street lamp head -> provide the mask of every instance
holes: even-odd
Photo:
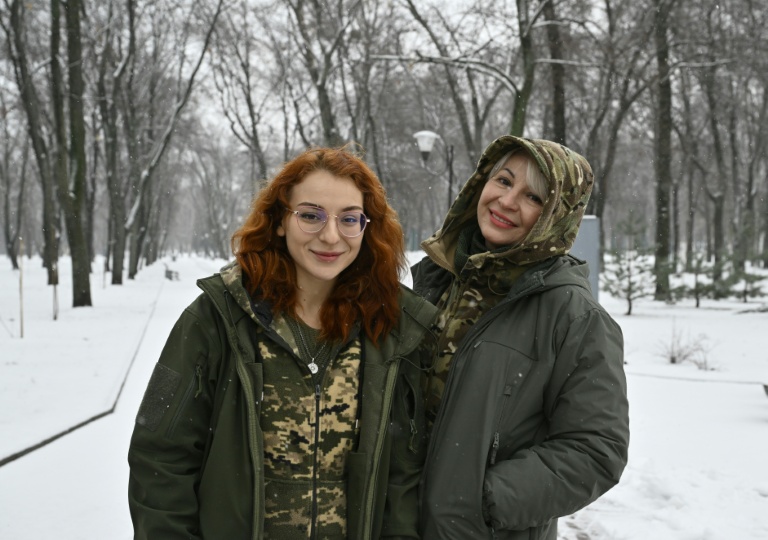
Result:
[[[426,164],[435,142],[440,136],[435,132],[427,130],[423,130],[415,133],[413,136],[416,140],[424,164]]]

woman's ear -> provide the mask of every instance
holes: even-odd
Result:
[[[284,228],[282,224],[281,224],[277,227],[276,232],[279,237],[284,237],[286,234],[285,228]]]

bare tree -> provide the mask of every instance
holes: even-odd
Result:
[[[269,63],[264,61],[264,50],[269,50],[269,43],[263,39],[263,29],[270,25],[264,20],[268,15],[258,14],[259,8],[247,0],[240,0],[225,13],[216,30],[215,39],[217,53],[213,62],[214,84],[230,129],[235,136],[246,148],[249,156],[251,185],[254,193],[258,190],[259,181],[267,177],[267,159],[263,146],[260,130],[268,129],[263,120],[263,114],[269,98],[279,89],[266,67]]]
[[[110,210],[109,215],[109,232],[105,263],[111,270],[111,284],[120,286],[123,282],[126,233],[123,224],[126,218],[126,183],[121,173],[121,163],[120,154],[121,142],[119,130],[120,116],[119,103],[123,80],[129,61],[127,53],[121,46],[121,34],[120,29],[121,13],[114,0],[110,0],[106,6],[106,13],[102,14],[102,27],[104,31],[92,42],[93,54],[97,61],[96,86],[96,96],[100,114],[99,122],[103,143],[104,165]],[[110,257],[114,262],[109,264]]]
[[[63,159],[64,142],[61,137],[67,129],[63,126],[63,89],[58,71],[59,0],[51,0],[52,22],[51,42],[52,62],[52,102],[54,106],[58,147],[56,174],[58,185],[59,201],[63,211],[72,264],[73,307],[92,306],[90,286],[90,258],[84,227],[87,164],[85,151],[86,135],[83,105],[84,87],[80,16],[81,5],[80,0],[68,0],[65,6],[67,38],[68,83],[66,92],[69,115],[68,160]]]
[[[3,28],[8,39],[10,57],[13,64],[20,97],[26,116],[28,133],[31,141],[43,193],[43,260],[48,273],[48,285],[58,285],[58,243],[59,239],[58,218],[58,207],[56,203],[54,180],[50,159],[49,143],[46,139],[46,126],[39,92],[35,83],[27,52],[25,14],[25,8],[21,0],[3,0],[10,16],[8,20],[3,19]]]
[[[126,89],[126,136],[130,155],[134,156],[131,169],[131,183],[134,187],[133,202],[124,224],[129,239],[128,244],[130,251],[128,277],[132,279],[137,274],[149,217],[151,200],[149,186],[171,140],[178,120],[191,95],[197,74],[207,53],[218,18],[222,10],[223,0],[219,0],[207,22],[203,40],[199,47],[196,61],[192,63],[191,72],[184,78],[183,73],[186,62],[188,32],[184,32],[181,37],[182,41],[177,44],[179,53],[177,85],[168,107],[170,111],[162,131],[156,140],[154,132],[144,133],[140,128],[136,99],[138,92],[134,85],[139,59],[136,53],[136,41],[135,8],[133,0],[128,0],[130,25],[129,52],[130,63],[128,81]],[[159,45],[164,33],[170,29],[168,25],[157,26],[160,21],[152,20],[155,25],[153,33],[155,47],[153,60],[158,63]],[[150,97],[157,89],[156,80],[150,82],[149,115],[151,119],[155,111],[151,108],[158,105]],[[189,13],[209,13],[204,2],[195,2],[190,7]],[[140,164],[136,159],[139,155],[146,155],[146,160]],[[142,147],[146,147],[146,154],[141,151]],[[188,31],[191,25],[186,25],[184,29]],[[170,24],[172,19],[165,21]]]
[[[593,47],[598,56],[594,60],[599,67],[597,80],[588,78],[579,87],[584,98],[583,103],[594,105],[574,118],[574,128],[578,130],[581,123],[586,134],[585,154],[591,161],[596,177],[596,183],[587,211],[600,219],[600,249],[605,250],[605,210],[609,200],[614,181],[614,169],[618,152],[622,141],[620,135],[628,116],[639,99],[645,94],[656,79],[650,71],[653,56],[647,53],[647,44],[653,29],[652,18],[644,16],[645,7],[634,2],[603,0],[606,26],[599,32],[588,31],[590,35],[595,34]],[[630,29],[622,32],[620,28]]]
[[[566,145],[566,100],[565,77],[565,67],[562,61],[565,59],[563,47],[563,42],[559,26],[561,24],[557,16],[555,2],[551,0],[542,0],[544,18],[547,24],[547,37],[550,54],[551,63],[552,96],[553,140]]]
[[[3,233],[5,241],[5,249],[14,270],[19,269],[18,258],[18,247],[23,215],[25,191],[29,158],[29,138],[18,132],[12,134],[10,118],[11,111],[3,96],[0,96],[0,118],[2,118],[2,130],[0,142],[0,193],[2,193],[3,217]],[[15,204],[11,204],[14,197],[15,190]]]

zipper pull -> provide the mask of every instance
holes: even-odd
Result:
[[[494,465],[496,461],[496,456],[499,446],[499,433],[495,431],[494,436],[494,437],[490,459],[490,465]]]
[[[197,364],[195,369],[198,383],[196,392],[193,398],[197,398],[203,392],[202,375],[202,369],[201,365]]]
[[[409,441],[409,445],[408,447],[411,452],[417,453],[416,446],[416,437],[418,433],[417,427],[414,419],[409,419],[411,436]]]

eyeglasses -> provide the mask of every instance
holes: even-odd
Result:
[[[343,235],[350,238],[359,236],[363,233],[366,226],[370,221],[361,211],[353,211],[343,212],[338,215],[330,214],[320,208],[309,206],[300,206],[295,210],[289,210],[287,211],[295,215],[300,229],[307,233],[316,233],[322,230],[328,222],[328,218],[332,217],[336,219],[339,232]]]

